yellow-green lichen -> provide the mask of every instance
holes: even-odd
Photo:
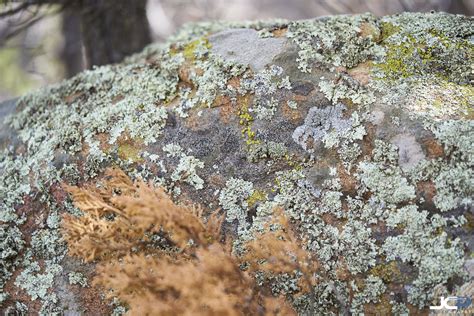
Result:
[[[395,26],[395,25],[389,22],[382,22],[380,23],[381,33],[381,40],[382,42],[394,34],[398,33],[401,29],[399,26]]]
[[[293,170],[298,172],[303,170],[304,166],[295,156],[288,153],[287,152],[284,156],[284,159]]]
[[[254,190],[254,191],[247,199],[248,207],[251,208],[257,204],[257,203],[265,201],[267,199],[267,195],[264,191],[260,190]]]
[[[382,34],[381,46],[385,48],[385,57],[374,64],[373,72],[376,77],[381,73],[383,78],[390,81],[414,77],[434,77],[461,84],[468,84],[471,70],[466,60],[472,60],[474,53],[474,44],[459,36],[452,35],[449,28],[441,29],[433,22],[437,18],[433,16],[433,20],[423,17],[418,24],[402,23],[393,19],[389,19],[381,22]],[[457,25],[451,21],[450,28],[467,27],[468,20]]]
[[[244,139],[247,146],[256,145],[260,144],[262,142],[256,138],[256,133],[252,129],[252,123],[254,120],[253,116],[250,114],[248,101],[245,99],[242,103],[239,110],[238,115],[239,119],[239,123],[241,127],[241,134]]]
[[[143,160],[140,156],[141,149],[133,140],[132,142],[128,142],[119,144],[118,146],[117,153],[120,158],[127,161],[128,160],[134,162],[143,162]]]
[[[378,277],[384,281],[384,283],[389,284],[393,282],[403,282],[404,277],[403,276],[396,262],[397,261],[390,261],[388,262],[379,264],[370,269],[369,273],[374,276]]]
[[[386,43],[385,46],[386,50],[386,54],[385,58],[382,62],[374,64],[375,68],[383,72],[386,79],[393,80],[401,78],[407,78],[421,73],[422,69],[417,64],[417,53],[421,58],[421,63],[428,63],[430,55],[426,53],[422,50],[423,44],[418,42],[412,35],[406,35],[405,41],[399,44]]]
[[[192,41],[184,46],[183,50],[183,54],[186,59],[191,61],[195,60],[197,56],[202,58],[202,54],[201,52],[203,49],[206,50],[210,49],[212,47],[210,43],[206,37],[203,37],[196,40]]]

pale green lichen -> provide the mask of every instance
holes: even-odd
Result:
[[[400,316],[408,316],[409,314],[409,310],[405,304],[392,301],[391,303],[392,307],[391,311],[393,315]]]
[[[121,316],[126,314],[127,313],[127,309],[124,305],[117,297],[113,297],[113,298],[109,306],[112,306],[114,308],[111,315],[114,316]]]
[[[433,121],[427,124],[429,128],[444,148],[445,155],[449,155],[450,160],[439,159],[423,160],[411,171],[411,175],[414,181],[432,181],[436,189],[436,194],[433,200],[437,208],[443,211],[447,211],[461,207],[466,208],[472,206],[472,197],[474,193],[473,173],[474,161],[474,151],[472,147],[472,140],[474,137],[474,125],[473,121],[453,120],[448,120],[443,122]]]
[[[20,155],[13,157],[6,151],[0,155],[0,168],[1,172],[0,183],[0,196],[2,197],[0,200],[0,221],[7,223],[17,221],[19,220],[18,216],[15,211],[15,206],[23,204],[23,197],[31,192],[31,187],[28,181],[29,167],[27,163],[27,159]]]
[[[365,223],[360,221],[350,220],[344,227],[340,237],[341,251],[344,255],[349,271],[354,274],[365,272],[371,267],[375,265],[378,252],[378,248],[375,243],[375,239],[371,238],[372,232],[370,228],[366,227]]]
[[[158,107],[152,103],[143,103],[137,100],[130,100],[126,98],[114,104],[113,110],[109,110],[109,114],[116,121],[112,124],[105,122],[101,122],[97,119],[90,123],[105,125],[110,125],[110,135],[109,144],[114,144],[121,135],[126,131],[127,131],[132,138],[138,138],[143,139],[145,145],[147,144],[156,142],[158,136],[160,135],[166,121],[168,115],[166,109],[162,107]],[[107,117],[99,115],[98,117]]]
[[[171,175],[171,181],[176,182],[182,181],[192,186],[197,190],[201,190],[204,186],[204,181],[197,173],[197,169],[201,169],[204,168],[204,163],[198,159],[193,156],[187,155],[182,148],[182,147],[176,144],[168,144],[163,147],[163,151],[168,153],[168,156],[173,157],[179,157],[179,161],[177,165],[174,169]]]
[[[395,168],[387,168],[380,164],[369,162],[362,162],[357,166],[361,172],[360,179],[365,187],[372,192],[374,192],[381,201],[385,201],[389,203],[398,203],[415,198],[415,188],[408,183],[407,179],[400,175],[400,171]]]
[[[302,315],[308,315],[312,312],[317,315],[329,315],[334,316],[339,314],[334,312],[335,309],[347,313],[349,312],[347,306],[349,300],[349,296],[345,282],[333,281],[334,280],[327,281],[321,280],[314,288],[315,301],[312,301],[311,297],[307,294],[294,297],[292,303]],[[313,302],[313,306],[309,305]]]
[[[69,284],[72,285],[79,285],[82,287],[87,287],[88,285],[87,277],[85,277],[82,273],[78,272],[69,272],[68,275]]]
[[[443,166],[435,178],[436,195],[434,198],[435,205],[442,211],[446,211],[454,209],[459,206],[468,207],[473,204],[474,185],[473,181],[474,177],[473,165],[471,164],[458,163],[454,166]]]
[[[18,266],[23,269],[15,280],[15,285],[24,290],[30,296],[32,300],[41,300],[41,309],[40,314],[45,314],[58,313],[60,310],[57,306],[58,299],[56,293],[50,291],[49,289],[54,283],[55,278],[62,272],[62,267],[60,264],[66,253],[66,246],[59,232],[59,219],[57,213],[57,205],[46,196],[41,200],[48,205],[51,212],[46,219],[46,227],[37,230],[33,232],[29,246],[26,250],[22,261]]]
[[[243,74],[248,66],[225,60],[219,56],[211,54],[204,60],[199,60],[195,63],[198,68],[203,70],[202,74],[191,73],[190,79],[197,87],[197,89],[194,96],[185,101],[193,104],[211,106],[218,95],[228,95],[231,97],[235,96],[236,92],[232,87],[228,85],[228,80]]]
[[[379,30],[376,24],[375,16],[368,14],[355,16],[342,16],[310,20],[298,21],[290,23],[286,36],[292,40],[299,48],[297,61],[299,69],[304,72],[311,72],[314,64],[318,64],[328,68],[335,66],[344,66],[350,68],[371,58],[379,58],[383,53],[380,47],[376,45],[376,40],[379,35]],[[362,26],[370,31],[362,34]]]
[[[0,227],[0,291],[4,287],[7,280],[12,274],[14,268],[18,265],[19,261],[17,257],[20,252],[24,249],[25,245],[21,231],[15,226],[12,227],[3,223]],[[0,299],[0,302],[4,299]]]
[[[126,307],[125,307],[121,305],[115,307],[114,308],[111,315],[114,316],[121,316],[126,314],[127,312],[127,311]]]
[[[408,97],[407,102],[404,102],[403,107],[407,109],[412,117],[439,120],[466,118],[472,117],[474,113],[473,104],[474,106],[474,87],[460,85],[438,79],[432,80],[414,81],[411,88],[412,92]]]
[[[5,309],[4,314],[5,315],[27,315],[28,313],[28,306],[21,302],[15,302],[15,305],[12,305]],[[0,302],[2,301],[0,298]]]
[[[241,255],[246,253],[245,243],[254,239],[256,234],[264,232],[267,226],[267,224],[271,219],[271,217],[274,213],[276,207],[278,207],[278,203],[271,201],[267,201],[265,200],[256,207],[256,213],[252,220],[252,225],[246,227],[249,229],[240,229],[238,232],[238,238],[232,243],[233,249],[233,253],[237,255]],[[235,206],[235,203],[232,203],[232,205],[228,205],[235,210],[240,206]],[[248,198],[246,202],[248,208]],[[255,194],[255,190],[251,195]]]
[[[292,218],[297,219],[301,222],[301,230],[308,242],[307,248],[316,253],[322,267],[328,271],[333,271],[339,264],[336,259],[338,254],[347,253],[348,249],[361,247],[359,251],[366,247],[372,247],[370,243],[366,243],[365,234],[359,235],[360,239],[355,236],[348,237],[346,234],[341,235],[338,228],[328,224],[318,216],[326,213],[333,214],[337,217],[342,217],[341,206],[340,193],[334,190],[341,189],[337,181],[328,181],[325,185],[328,190],[323,191],[322,195],[320,190],[314,187],[300,174],[294,172],[291,174],[283,175],[279,180],[280,193],[274,199],[283,205]],[[361,269],[366,269],[361,267],[360,263],[352,262],[350,253],[347,257],[347,262],[354,270]],[[313,199],[321,196],[321,200],[317,199],[316,205]],[[349,225],[345,233],[352,231]],[[369,258],[365,263],[369,265],[371,261]]]
[[[203,189],[204,185],[204,181],[197,173],[197,169],[204,168],[204,163],[198,159],[193,156],[182,155],[184,156],[181,156],[178,164],[174,170],[171,176],[171,180],[176,181],[183,181],[194,187],[197,190]]]
[[[319,82],[318,85],[321,91],[330,102],[334,105],[343,100],[350,100],[353,104],[367,106],[375,102],[376,99],[373,91],[360,85],[356,80],[347,75],[341,75],[340,78],[337,78],[337,83],[333,81],[328,80],[323,77]]]
[[[53,285],[54,280],[54,276],[62,271],[62,267],[59,265],[48,260],[44,261],[44,268],[41,268],[38,262],[30,262],[15,280],[15,285],[24,290],[30,296],[32,300],[40,299],[44,301],[57,301],[57,296],[53,293],[49,293],[48,289]]]
[[[450,240],[445,232],[439,233],[439,230],[446,226],[446,220],[439,215],[435,215],[429,219],[427,211],[418,211],[417,206],[411,205],[390,213],[387,221],[387,225],[392,228],[399,227],[403,229],[403,234],[393,237],[391,236],[386,239],[383,248],[389,260],[399,259],[404,262],[413,263],[418,270],[418,275],[408,290],[408,302],[421,308],[427,305],[433,298],[433,291],[434,287],[445,283],[452,277],[463,274],[464,256],[462,246],[459,239]]]
[[[181,146],[175,143],[170,143],[164,146],[163,147],[163,151],[166,152],[168,157],[180,157],[183,152],[183,150]],[[159,157],[152,157],[152,160],[155,160]]]
[[[268,282],[271,284],[271,290],[273,295],[287,295],[296,294],[301,288],[299,282],[301,275],[297,272],[292,274],[284,273],[277,275],[266,275],[261,278]],[[262,285],[264,285],[262,281],[259,280]]]
[[[397,150],[395,146],[390,144],[386,144],[381,141],[375,141],[374,161],[364,161],[359,163],[358,167],[360,171],[359,178],[364,188],[376,194],[375,197],[380,201],[396,204],[405,201],[415,198],[415,187],[409,183],[407,179],[401,174],[401,170],[396,163],[398,159]],[[387,162],[392,163],[387,165]]]
[[[263,29],[259,31],[258,32],[258,36],[261,38],[267,38],[274,37],[273,33],[271,32],[267,29]]]
[[[234,89],[227,85],[228,80],[244,73],[249,66],[230,61],[227,61],[220,56],[211,52],[211,45],[207,39],[210,34],[225,30],[234,27],[242,27],[247,28],[256,27],[260,28],[265,27],[266,23],[235,23],[221,22],[207,23],[203,23],[184,26],[177,34],[169,39],[163,50],[163,45],[155,44],[151,45],[141,53],[129,58],[129,62],[134,63],[142,62],[151,55],[162,55],[164,50],[164,56],[170,53],[173,56],[180,56],[182,51],[183,57],[192,64],[189,66],[188,79],[193,84],[195,89],[191,90],[188,86],[180,87],[178,93],[180,97],[178,104],[173,109],[182,118],[188,117],[188,111],[195,107],[204,105],[211,106],[218,95],[226,95],[232,98],[235,93]],[[177,70],[173,74],[178,75]]]
[[[291,84],[288,76],[283,77],[283,67],[272,65],[256,73],[253,77],[246,76],[242,79],[239,89],[239,93],[243,95],[250,93],[254,94],[253,106],[249,107],[249,111],[252,115],[254,113],[256,118],[259,119],[269,120],[275,115],[281,98],[282,91],[287,90],[291,90]]]
[[[380,295],[386,291],[386,287],[381,279],[373,276],[369,276],[365,281],[364,287],[362,291],[358,291],[359,290],[357,286],[353,283],[352,286],[353,290],[357,291],[352,301],[351,308],[351,313],[356,314],[364,313],[362,308],[364,304],[375,303],[380,300]]]
[[[295,110],[297,109],[297,105],[298,105],[296,101],[292,100],[288,100],[287,102],[287,106],[291,109]]]
[[[474,136],[474,121],[461,121],[449,120],[436,125],[433,129],[435,136],[444,146],[445,153],[451,156],[450,163],[442,166],[434,180],[437,192],[434,201],[439,209],[444,211],[452,209],[460,205],[467,207],[472,205],[472,198],[474,194],[474,150],[472,143]]]
[[[363,123],[371,117],[370,111],[370,107],[376,100],[373,89],[364,87],[348,75],[341,74],[333,81],[329,81],[322,77],[320,78],[319,85],[321,91],[329,101],[333,104],[335,108],[342,106],[344,110],[347,110],[346,103],[349,107],[358,106],[358,110],[362,110],[362,115],[357,111],[353,111],[350,118],[351,126],[343,131],[333,128],[326,133],[323,139],[325,147],[330,148],[336,146],[340,157],[347,172],[350,172],[354,163],[362,152],[358,141],[362,140],[366,133]],[[308,113],[307,119],[312,115],[311,110]],[[341,117],[343,113],[338,113],[337,116]],[[328,124],[327,122],[320,124],[322,125]],[[305,124],[310,123],[305,120]]]
[[[320,201],[321,203],[317,209],[317,213],[320,214],[329,213],[334,215],[338,218],[343,218],[342,206],[342,202],[341,197],[344,195],[340,191],[336,190],[325,190],[321,195]]]
[[[365,128],[360,122],[357,112],[353,112],[350,118],[343,118],[343,111],[347,109],[344,105],[339,103],[334,106],[327,106],[323,108],[312,107],[308,112],[303,125],[296,128],[292,135],[293,140],[301,146],[308,152],[313,153],[317,147],[318,141],[323,141],[325,148],[337,147],[342,143],[346,147],[355,140],[361,140],[365,134]]]
[[[59,262],[62,257],[57,255],[66,252],[66,246],[60,234],[59,230],[55,229],[42,229],[34,232],[32,236],[31,243],[31,247],[37,258],[47,259],[52,261]]]
[[[244,230],[248,227],[247,217],[248,205],[247,199],[251,196],[254,191],[253,185],[251,182],[236,178],[231,178],[227,180],[225,188],[222,189],[219,195],[219,203],[226,212],[226,221],[230,222],[237,220],[239,224],[239,229]]]

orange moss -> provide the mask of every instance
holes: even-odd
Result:
[[[280,28],[282,29],[277,29],[272,31],[272,34],[277,38],[286,36],[286,34],[288,30],[287,28]]]
[[[380,302],[379,302],[375,304],[365,304],[364,307],[364,314],[367,315],[391,315],[392,313],[392,306],[390,302],[390,298],[388,295],[384,295],[380,298]]]
[[[444,150],[442,146],[434,139],[426,139],[423,143],[426,149],[428,158],[435,158],[444,156]]]
[[[63,224],[63,233],[71,254],[87,261],[98,260],[97,275],[93,283],[109,290],[108,294],[118,298],[127,304],[130,314],[137,315],[294,315],[293,311],[283,299],[264,295],[250,274],[240,269],[241,259],[231,255],[229,244],[224,241],[220,231],[223,217],[213,213],[206,221],[203,217],[201,208],[175,204],[163,190],[146,184],[142,181],[132,182],[121,170],[109,169],[100,185],[89,185],[82,188],[65,186],[66,190],[72,194],[75,205],[83,211],[84,215],[80,217],[65,214]],[[281,235],[263,234],[247,245],[248,249],[254,249],[255,258],[269,254],[262,249],[271,249],[270,262],[276,262],[272,259],[277,257],[280,263],[271,269],[280,271],[286,266],[298,267],[305,272],[308,266],[307,253],[297,246],[293,235],[286,233]],[[158,236],[164,241],[157,246],[152,236]],[[285,241],[275,240],[275,236],[287,236]],[[281,216],[277,216],[282,227],[287,227]],[[297,261],[292,260],[287,251],[296,255]]]
[[[360,64],[355,67],[348,70],[348,74],[353,78],[358,81],[361,85],[365,86],[369,83],[370,79],[371,70],[372,66],[372,62],[365,62]]]
[[[285,102],[285,104],[282,108],[282,115],[287,118],[293,123],[300,123],[303,119],[302,115],[302,111],[297,109],[294,109],[290,108]],[[303,96],[294,95],[293,99],[294,101],[298,100],[302,101],[301,100],[305,101],[307,98]]]
[[[398,282],[402,281],[402,276],[401,272],[398,267],[397,263],[394,261],[392,261],[386,264],[380,264],[375,266],[370,270],[370,274],[378,277],[384,281],[387,284],[394,282]]]

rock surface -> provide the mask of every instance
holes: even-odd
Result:
[[[153,45],[122,63],[83,72],[72,79],[19,98],[15,107],[2,104],[0,134],[1,153],[0,222],[0,307],[7,312],[54,314],[100,314],[123,311],[118,302],[101,302],[97,290],[84,283],[94,268],[69,257],[60,233],[60,213],[77,211],[61,187],[61,183],[78,184],[98,179],[107,166],[119,166],[131,175],[164,185],[177,201],[199,203],[210,213],[221,207],[226,213],[226,233],[234,237],[236,251],[250,230],[258,228],[275,205],[281,205],[307,241],[307,248],[316,253],[325,272],[316,290],[318,314],[359,313],[401,314],[426,312],[429,305],[438,305],[440,295],[472,295],[472,280],[474,163],[473,80],[474,29],[472,18],[438,13],[426,14],[404,14],[379,18],[370,15],[338,16],[294,22],[278,21],[248,23],[205,23],[186,27],[163,45]],[[295,276],[277,276],[272,291],[285,294],[302,315],[308,310],[308,299],[295,294]]]

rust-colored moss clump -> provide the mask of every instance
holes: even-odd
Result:
[[[253,277],[259,271],[267,273],[302,272],[302,291],[308,291],[316,284],[312,277],[317,267],[311,265],[312,257],[299,246],[299,242],[292,232],[288,222],[281,211],[276,211],[274,219],[246,245],[246,254],[240,257],[233,255],[223,238],[220,230],[223,217],[214,213],[205,220],[201,208],[175,204],[162,188],[156,188],[141,181],[132,182],[121,170],[109,169],[101,183],[80,188],[66,186],[67,191],[71,193],[76,206],[84,212],[82,216],[65,215],[63,226],[63,235],[68,244],[71,255],[80,257],[86,261],[98,261],[97,274],[93,284],[105,288],[111,297],[117,297],[124,302],[131,314],[148,315],[264,315],[290,315],[295,313],[282,298],[273,297],[264,286],[259,287]],[[246,273],[239,268],[245,264],[250,268]]]

